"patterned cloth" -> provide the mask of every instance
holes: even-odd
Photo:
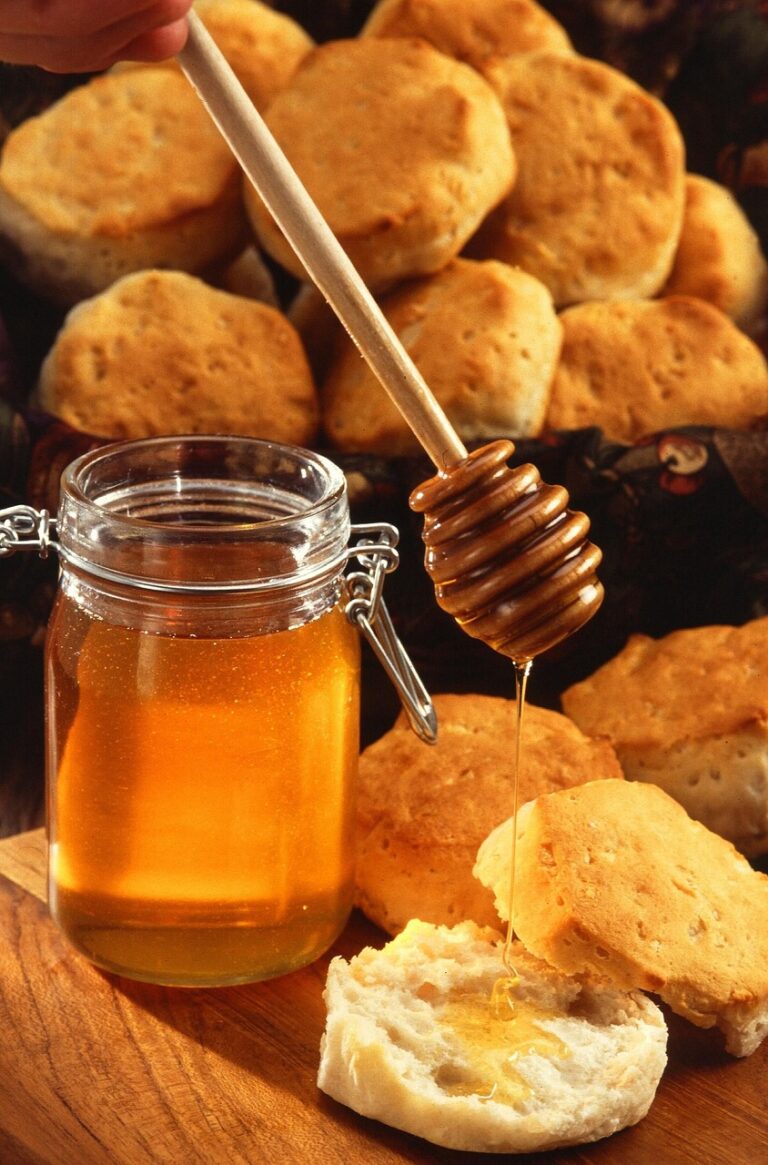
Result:
[[[631,447],[607,441],[597,428],[558,434],[547,441],[520,441],[512,464],[533,461],[545,481],[562,483],[568,488],[572,508],[584,510],[592,520],[591,536],[604,553],[600,576],[607,592],[602,608],[585,628],[535,662],[530,690],[533,701],[556,705],[560,692],[614,654],[634,630],[657,636],[676,628],[711,623],[739,623],[768,612],[768,434],[690,427],[659,433]],[[474,690],[512,694],[510,663],[463,633],[437,606],[422,562],[421,519],[410,512],[406,499],[411,489],[434,471],[425,460],[386,462],[368,458],[340,458],[350,480],[355,518],[393,520],[401,532],[401,566],[388,582],[389,603],[402,637],[432,691]]]

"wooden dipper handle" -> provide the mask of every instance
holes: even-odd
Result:
[[[190,11],[188,41],[176,58],[245,172],[312,279],[327,300],[438,470],[465,457],[467,452],[450,422],[354,267],[197,14]]]

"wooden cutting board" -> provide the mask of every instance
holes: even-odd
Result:
[[[49,918],[44,900],[44,835],[40,830],[0,841],[0,1161],[5,1165],[303,1165],[470,1164],[474,1155],[446,1150],[360,1117],[321,1094],[315,1084],[319,1042],[324,1022],[322,993],[328,956],[305,970],[266,983],[215,990],[170,989],[132,982],[101,973],[72,951]],[[521,1157],[477,1156],[482,1163],[510,1161],[588,1165],[761,1165],[768,1162],[768,1045],[742,1061],[724,1055],[717,1036],[670,1017],[670,1061],[651,1111],[641,1124],[594,1145]],[[333,952],[349,956],[366,944],[381,945],[386,937],[356,914]]]

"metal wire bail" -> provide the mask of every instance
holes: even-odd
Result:
[[[376,524],[358,524],[351,526],[352,540],[348,549],[348,559],[357,559],[361,569],[350,571],[346,576],[349,599],[345,608],[346,616],[358,626],[396,689],[414,731],[424,742],[433,743],[437,740],[437,719],[432,701],[415,668],[396,633],[382,594],[385,575],[396,569],[400,557],[396,548],[399,536],[396,527],[386,523]]]
[[[0,557],[7,557],[19,551],[37,550],[40,559],[47,559],[50,549],[57,549],[57,544],[54,539],[56,528],[56,519],[51,517],[46,509],[39,510],[27,505],[17,505],[0,510]]]

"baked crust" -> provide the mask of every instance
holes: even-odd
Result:
[[[496,57],[538,51],[573,52],[571,41],[564,27],[548,12],[533,0],[483,0],[482,4],[473,0],[379,0],[365,22],[360,34],[384,37],[422,37],[441,51],[481,70],[486,63]]]
[[[415,736],[403,714],[391,730],[364,750],[359,765],[357,903],[375,923],[394,934],[412,917],[446,925],[468,918],[489,926],[498,922],[490,894],[470,874],[477,849],[484,837],[514,810],[514,746],[517,714],[515,700],[472,694],[438,694],[434,698],[439,727],[437,744],[427,747]],[[519,779],[520,804],[543,791],[566,787],[596,777],[621,779],[621,770],[613,751],[604,739],[586,737],[564,715],[527,703],[523,720],[522,762]]]
[[[127,276],[99,295],[83,302],[70,311],[41,368],[38,403],[74,427],[113,439],[136,438],[167,433],[234,433],[307,445],[316,434],[318,411],[316,390],[301,343],[289,320],[271,306],[214,289],[193,276],[174,271],[148,271]]]
[[[764,664],[768,648],[768,616],[737,627],[713,626],[679,630],[659,639],[634,634],[619,653],[590,676],[567,689],[561,697],[565,712],[587,733],[604,732],[614,746],[626,779],[655,783],[681,803],[690,815],[735,844],[740,851],[753,857],[768,852],[768,684]]]
[[[532,273],[549,287],[558,308],[580,301],[650,297],[661,289],[670,271],[681,228],[684,203],[684,147],[678,125],[662,103],[612,67],[580,56],[539,52],[497,61],[485,73],[500,96],[508,119],[520,171],[513,190],[487,220],[469,246],[474,257],[501,259]]]
[[[465,442],[501,434],[520,437],[537,435],[543,425],[561,345],[561,326],[547,288],[533,277],[499,262],[456,259],[435,275],[406,284],[381,300],[382,310],[456,430]],[[339,449],[394,456],[418,453],[419,445],[411,430],[351,341],[342,340],[322,385],[323,425],[332,444]]]
[[[732,845],[690,818],[674,799],[654,785],[625,781],[597,781],[536,798],[518,814],[515,866],[514,929],[525,948],[565,972],[601,974],[619,987],[654,991],[674,1010],[698,1026],[721,1028],[727,1050],[738,1057],[752,1053],[768,1032],[768,877],[754,870]],[[509,913],[509,871],[513,821],[508,822],[492,833],[480,849],[475,870],[483,884],[494,887],[501,916]]]
[[[738,626],[715,625],[677,630],[657,639],[641,634],[633,634],[623,649],[590,676],[569,687],[562,695],[563,709],[585,734],[602,733],[617,745],[639,748],[668,747],[685,740],[699,740],[726,735],[757,720],[768,720],[768,676],[764,667],[768,649],[768,615]]]
[[[576,429],[597,425],[608,438],[631,444],[645,436],[670,427],[699,424],[746,430],[768,416],[768,366],[761,349],[724,314],[710,303],[688,296],[670,296],[655,300],[579,304],[560,312],[564,342],[553,382],[545,425],[547,429]]]
[[[768,268],[757,234],[733,194],[724,186],[701,175],[689,174],[686,178],[686,198],[682,230],[671,272],[663,293],[692,295],[712,303],[728,315],[744,330],[752,334],[764,329],[766,308],[768,304]]]
[[[424,41],[367,37],[322,44],[305,57],[289,84],[275,97],[264,119],[363,279],[378,291],[402,279],[437,271],[458,253],[488,212],[505,196],[514,181],[515,163],[504,112],[493,90],[475,70],[440,53]],[[290,272],[303,279],[303,268],[253,189],[246,184],[246,206],[263,247]]]
[[[301,60],[314,45],[314,41],[295,19],[257,0],[195,0],[195,11],[213,38],[256,108],[263,112],[274,97],[287,83]],[[113,67],[115,71],[148,67],[138,62],[121,62]],[[162,65],[177,68],[176,61],[170,60]]]
[[[0,158],[0,230],[17,276],[47,297],[68,304],[99,291],[128,272],[155,266],[199,272],[209,264],[232,256],[245,235],[240,173],[232,155],[185,78],[168,68],[146,68],[102,75],[74,89],[38,117],[29,119],[9,135]]]

